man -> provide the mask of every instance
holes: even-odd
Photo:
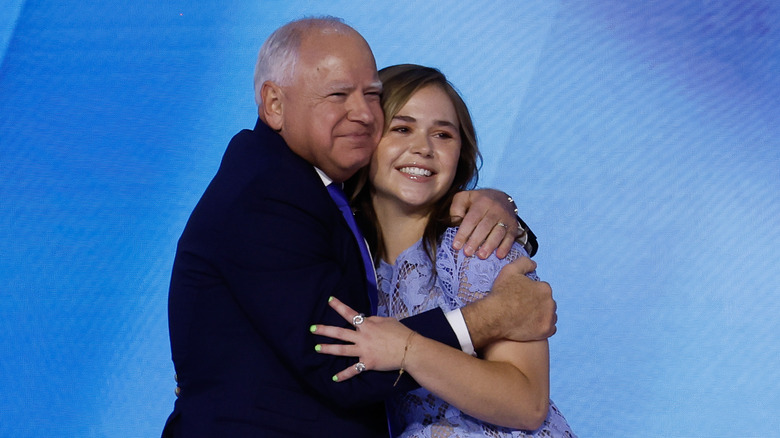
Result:
[[[334,295],[360,312],[371,313],[371,266],[364,267],[359,244],[325,186],[342,183],[368,162],[382,134],[381,92],[375,62],[367,43],[355,30],[335,19],[304,19],[281,27],[265,43],[258,60],[256,87],[259,120],[253,131],[242,131],[230,142],[219,169],[191,216],[179,242],[171,280],[169,318],[172,352],[179,383],[177,402],[162,435],[179,437],[308,436],[387,436],[382,400],[395,391],[406,391],[416,383],[406,377],[394,388],[397,373],[368,372],[340,384],[331,380],[333,373],[355,363],[357,359],[318,355],[313,348],[317,341],[307,328],[314,323],[342,325],[341,318],[327,306],[328,297]],[[477,348],[503,337],[524,340],[548,337],[555,331],[555,306],[548,284],[532,282],[522,275],[535,266],[529,259],[502,272],[491,295],[451,316],[435,310],[403,321],[416,331],[460,349],[470,338]],[[507,231],[511,213],[498,214],[502,223],[478,224],[471,212],[464,220],[495,247]],[[449,322],[467,326],[466,341],[460,340]],[[482,211],[476,217],[496,216]]]

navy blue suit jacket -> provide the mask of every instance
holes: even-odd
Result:
[[[417,384],[405,377],[397,387],[392,387],[398,372],[367,372],[340,384],[332,381],[333,374],[356,363],[358,359],[316,354],[314,345],[333,341],[313,335],[307,330],[314,323],[349,326],[327,303],[328,297],[334,295],[360,312],[370,314],[364,269],[355,239],[312,165],[293,153],[278,134],[259,121],[253,131],[243,130],[231,140],[217,173],[194,210],[179,241],[172,273],[169,297],[169,325],[173,360],[181,393],[163,432],[164,436],[203,437],[387,436],[383,400],[396,391],[407,391]],[[405,324],[424,335],[458,347],[457,339],[439,309],[404,320]]]

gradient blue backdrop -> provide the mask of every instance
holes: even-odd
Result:
[[[251,79],[256,51],[273,28],[307,13],[340,15],[362,32],[374,49],[379,67],[409,61],[440,67],[460,89],[473,112],[485,160],[480,185],[500,188],[516,196],[522,215],[540,236],[539,274],[552,283],[559,306],[559,332],[552,340],[552,396],[581,437],[757,437],[780,436],[780,226],[780,7],[773,0],[543,1],[438,2],[356,1],[102,1],[1,0],[0,13],[0,437],[157,437],[175,399],[166,322],[167,283],[177,239],[189,214],[216,169],[229,137],[256,121]]]

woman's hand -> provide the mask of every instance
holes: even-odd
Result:
[[[383,371],[396,370],[400,368],[406,343],[413,331],[393,318],[373,316],[363,318],[363,322],[356,325],[354,330],[324,325],[315,325],[311,327],[311,333],[347,342],[350,344],[318,344],[314,349],[320,353],[338,356],[359,357],[359,363],[365,364],[365,370],[374,370]],[[351,323],[358,313],[335,297],[331,297],[328,304],[344,318]],[[334,377],[334,381],[342,381],[347,380],[360,373],[355,365],[338,372]]]

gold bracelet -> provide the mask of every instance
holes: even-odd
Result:
[[[406,356],[408,349],[410,346],[412,337],[417,333],[413,331],[412,331],[409,336],[408,336],[403,355],[400,367],[399,374],[396,380],[393,385],[394,387],[397,385],[401,378],[404,372],[404,365]]]

